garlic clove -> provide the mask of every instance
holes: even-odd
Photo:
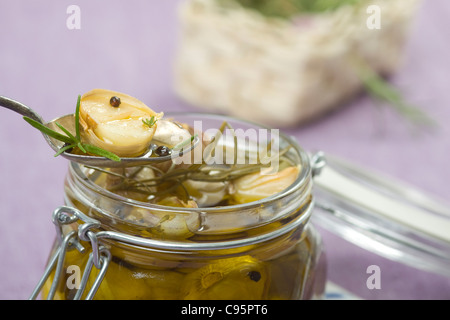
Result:
[[[83,129],[83,138],[86,142],[114,153],[122,157],[130,157],[137,156],[147,151],[157,128],[157,122],[163,117],[163,113],[157,113],[151,109],[138,99],[125,94],[109,90],[101,89],[95,89],[88,92],[81,97],[80,106],[80,124]],[[153,118],[157,121],[152,127],[143,123],[144,120]],[[111,103],[113,96],[115,101]],[[119,103],[117,99],[121,99]]]
[[[284,190],[292,184],[296,180],[299,173],[299,167],[288,167],[274,174],[263,174],[259,172],[247,175],[239,178],[234,181],[233,186],[234,191],[232,197],[235,202],[241,204],[259,200],[273,195]]]

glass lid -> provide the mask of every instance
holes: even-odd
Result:
[[[450,278],[450,205],[392,178],[373,171],[368,170],[328,154],[318,153],[311,157],[312,165],[315,169],[314,175],[316,204],[317,209],[312,218],[315,224],[339,236],[352,243],[386,258],[404,263],[410,266],[444,275]]]

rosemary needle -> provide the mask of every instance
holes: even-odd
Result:
[[[22,118],[32,126],[48,136],[65,143],[54,156],[58,156],[64,152],[71,149],[76,147],[84,153],[89,153],[98,156],[105,157],[112,160],[117,162],[121,161],[120,157],[113,153],[103,149],[90,144],[82,143],[81,138],[79,121],[79,117],[80,101],[81,97],[79,94],[77,101],[75,116],[75,136],[68,130],[58,123],[56,124],[61,130],[64,134],[60,133],[49,128],[47,126],[28,117],[25,116]]]

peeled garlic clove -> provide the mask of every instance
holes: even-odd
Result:
[[[147,151],[149,147],[158,125],[158,120],[162,118],[163,113],[156,113],[142,102],[135,98],[125,94],[109,90],[101,89],[95,89],[81,96],[80,107],[80,124],[83,129],[83,138],[86,142],[114,153],[119,156],[126,157],[130,157],[137,156]],[[157,122],[151,127],[143,123],[144,120],[153,118]],[[114,106],[110,103],[111,97],[116,97],[120,99],[120,104],[113,102]]]
[[[153,141],[158,144],[162,145],[166,145],[170,147],[173,147],[185,141],[188,141],[191,137],[190,132],[178,124],[174,122],[166,120],[161,120],[158,124],[158,129],[153,137]]]
[[[175,239],[184,239],[188,238],[194,234],[191,230],[197,230],[199,227],[199,223],[197,214],[191,214],[187,212],[182,213],[182,212],[173,213],[169,212],[159,213],[154,212],[153,215],[159,218],[159,222],[157,224],[152,230],[152,232],[164,238]],[[197,208],[198,206],[194,201],[190,200],[186,202],[181,200],[175,196],[169,196],[156,203],[163,206],[185,208]]]
[[[190,300],[259,300],[265,298],[269,281],[269,276],[264,263],[250,256],[242,256],[240,257],[228,258],[214,261],[188,274],[185,278],[181,286],[181,290],[183,299]]]
[[[187,191],[192,196],[199,207],[208,207],[213,206],[220,202],[225,198],[227,194],[228,186],[227,182],[217,182],[197,181],[187,179],[183,184]]]
[[[240,204],[260,200],[275,194],[284,190],[292,184],[297,178],[299,171],[299,167],[288,167],[274,174],[263,174],[259,172],[247,175],[237,179],[234,182],[234,190],[232,197],[235,202]]]

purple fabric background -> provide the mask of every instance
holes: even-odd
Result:
[[[164,111],[199,110],[187,105],[175,96],[172,84],[172,63],[177,46],[178,26],[176,7],[179,1],[159,1],[137,0],[131,2],[119,1],[54,0],[48,1],[0,0],[0,94],[17,100],[28,105],[40,113],[46,121],[74,111],[77,95],[97,87],[121,91],[139,98],[148,104]],[[404,65],[392,79],[410,101],[421,106],[440,123],[432,132],[413,133],[405,122],[388,108],[379,108],[364,94],[321,120],[299,128],[284,130],[297,137],[306,150],[322,150],[384,172],[446,199],[450,199],[449,182],[450,129],[448,123],[450,116],[450,94],[448,76],[450,69],[449,23],[450,3],[445,0],[433,0],[424,3],[413,26],[410,40],[406,48]],[[63,191],[62,184],[68,163],[62,158],[52,158],[53,152],[38,133],[13,112],[0,107],[0,258],[0,299],[26,299],[41,276],[55,233],[51,220],[52,210],[62,204]],[[323,232],[324,240],[327,247],[330,279],[365,298],[372,299],[450,299],[450,280],[415,270],[370,254]],[[382,273],[382,289],[370,291],[366,285],[366,268],[373,264],[380,265]],[[76,3],[81,9],[81,30],[70,30],[66,27],[67,7]]]

